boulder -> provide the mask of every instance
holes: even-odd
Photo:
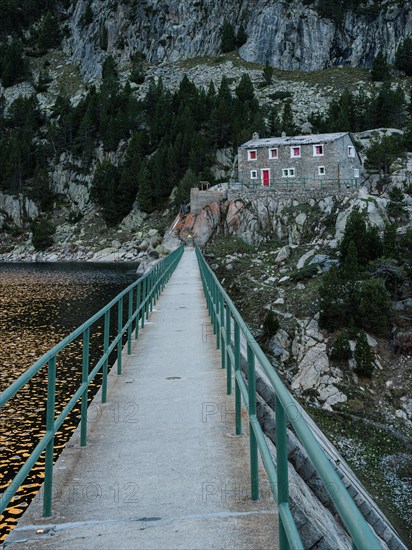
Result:
[[[326,350],[326,345],[322,343],[319,343],[307,351],[298,365],[298,373],[292,381],[292,389],[296,389],[307,390],[318,386],[320,378],[329,369],[329,361]]]
[[[316,254],[316,250],[312,249],[304,254],[298,261],[296,265],[297,269],[302,269],[306,263],[309,259],[310,258]]]
[[[286,245],[279,250],[275,259],[275,263],[280,263],[290,257],[291,250],[290,246]]]

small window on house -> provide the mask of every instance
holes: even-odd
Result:
[[[358,178],[360,177],[360,173],[359,169],[354,169],[354,178]]]
[[[348,146],[348,157],[355,157],[355,150],[354,146]]]
[[[320,176],[324,176],[326,172],[325,170],[325,166],[319,166],[318,169],[318,175]]]
[[[269,151],[269,159],[277,159],[278,157],[278,149],[276,148],[270,148]]]
[[[253,179],[257,179],[257,170],[251,170],[250,174],[250,178]]]
[[[248,150],[248,160],[257,160],[257,151],[255,150]]]
[[[322,144],[318,144],[313,146],[313,156],[323,156],[324,154],[324,147]]]
[[[295,177],[295,169],[293,168],[282,169],[282,177],[289,178]]]
[[[301,147],[299,146],[295,146],[290,148],[291,150],[291,158],[297,158],[301,157]]]

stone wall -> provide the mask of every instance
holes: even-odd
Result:
[[[353,197],[358,194],[358,190],[354,188],[349,188],[345,187],[331,190],[330,187],[307,186],[309,187],[298,186],[294,187],[286,186],[279,186],[275,189],[264,189],[260,188],[254,189],[228,189],[227,194],[228,201],[233,201],[240,200],[247,202],[252,199],[257,199],[271,197],[278,199],[289,199],[293,198],[299,201],[308,201],[311,199],[319,199],[333,195],[336,198],[343,200],[347,197]]]

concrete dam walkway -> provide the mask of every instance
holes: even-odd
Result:
[[[194,250],[187,249],[137,341],[133,341],[132,354],[123,356],[123,374],[119,377],[113,368],[109,377],[108,402],[101,405],[99,391],[89,409],[88,446],[80,448],[80,431],[79,427],[54,466],[53,516],[42,518],[42,494],[38,494],[5,543],[5,548],[114,549],[147,549],[278,548],[277,511],[263,467],[259,468],[261,499],[255,503],[250,499],[249,435],[235,436],[234,399],[226,395],[226,371],[221,369],[220,356],[209,318]]]

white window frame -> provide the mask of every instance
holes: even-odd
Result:
[[[326,170],[325,166],[318,166],[318,176],[325,176],[326,174]]]
[[[349,145],[348,148],[348,157],[351,158],[355,158],[356,155],[355,148],[353,145]]]
[[[324,156],[324,144],[316,144],[314,145],[313,146],[313,156],[315,157],[319,157]],[[317,153],[316,150],[317,147],[321,147],[322,149],[322,153]]]
[[[357,179],[360,177],[360,172],[359,168],[355,168],[354,171],[354,178]]]
[[[251,170],[250,173],[250,179],[257,179],[258,177],[258,171],[256,170]]]
[[[301,158],[301,146],[291,146],[290,149],[290,157],[293,158]],[[294,149],[298,149],[299,150],[299,154],[298,155],[294,155]]]
[[[286,168],[282,169],[282,177],[285,178],[295,178],[296,176],[296,172],[295,168]]]
[[[278,159],[279,157],[278,152],[278,148],[269,148],[269,159]],[[276,153],[276,155],[274,156],[272,156],[272,152],[275,151]]]
[[[248,149],[247,153],[248,155],[248,161],[253,161],[251,162],[257,161],[257,149]],[[255,158],[251,158],[251,153],[255,153],[256,154]]]

